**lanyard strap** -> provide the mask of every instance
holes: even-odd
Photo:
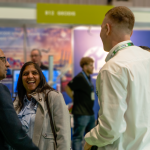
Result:
[[[90,82],[87,76],[84,72],[83,70],[82,73],[88,83],[91,88],[92,92],[94,89],[92,83]]]
[[[111,58],[120,50],[127,47],[135,45],[131,42],[130,42],[128,43],[127,43],[117,47],[112,53],[110,57]]]

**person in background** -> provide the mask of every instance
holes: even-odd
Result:
[[[150,53],[141,49],[140,47],[134,45],[130,39],[133,32],[134,22],[135,18],[131,10],[124,6],[119,6],[111,9],[107,12],[103,21],[101,28],[100,36],[102,40],[105,51],[109,52],[106,58],[106,64],[102,68],[97,76],[96,85],[99,102],[101,107],[99,111],[98,125],[85,135],[85,142],[84,150],[90,150],[93,145],[97,146],[99,150],[149,150],[150,148],[150,106],[150,91],[149,93],[150,85]]]
[[[35,63],[31,62],[26,62],[21,69],[17,85],[18,96],[16,98],[14,102],[14,107],[23,126],[23,128],[36,145],[38,146],[40,150],[55,150],[54,147],[55,138],[54,137],[53,132],[55,129],[56,135],[57,150],[69,150],[70,148],[71,138],[70,115],[62,95],[60,92],[56,91],[52,88],[46,83],[46,80],[39,66]],[[49,118],[48,108],[51,108],[50,109],[54,126],[54,130],[52,130],[50,122],[50,116]],[[48,100],[46,97],[48,92]],[[47,106],[47,102],[45,101],[48,101],[48,107]]]
[[[13,106],[13,101],[12,103],[11,95],[7,87],[4,85],[0,83],[0,150],[7,150],[9,149],[9,145],[15,149],[16,150],[39,150],[32,142],[32,140],[30,139],[22,128],[22,126],[20,121],[18,118]],[[10,66],[2,50],[0,48],[0,80],[6,78],[7,68]]]
[[[42,70],[48,70],[48,67],[42,64],[41,60],[42,58],[41,51],[38,49],[33,49],[31,52],[31,61],[38,64]]]
[[[145,50],[149,51],[150,53],[150,48],[146,46],[138,46]]]
[[[66,87],[65,90],[70,97],[72,98],[73,104],[73,110],[72,110],[74,121],[74,129],[72,145],[73,150],[82,150],[82,142],[84,134],[85,133],[89,132],[95,125],[95,119],[93,110],[94,100],[95,100],[94,95],[94,87],[92,83],[90,75],[93,73],[93,68],[94,70],[93,64],[94,62],[92,58],[88,57],[83,57],[80,62],[80,65],[82,69],[82,72],[81,72],[70,81]]]

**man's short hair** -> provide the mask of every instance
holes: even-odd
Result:
[[[117,6],[119,7],[115,7],[109,10],[105,15],[106,16],[113,21],[118,24],[122,24],[123,26],[131,31],[133,30],[135,19],[134,15],[130,9],[124,6]]]
[[[82,69],[84,66],[85,65],[87,65],[92,62],[93,64],[94,60],[92,58],[88,57],[82,57],[81,61],[80,59],[80,65]]]
[[[42,56],[41,53],[41,51],[39,49],[35,48],[33,49],[32,49],[31,53],[34,51],[38,51],[39,55]]]
[[[138,46],[145,50],[149,51],[150,53],[150,48],[147,46]]]

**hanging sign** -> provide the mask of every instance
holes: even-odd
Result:
[[[37,6],[37,23],[43,23],[62,24],[70,24],[95,25],[100,25],[102,22],[105,16],[106,12],[112,8],[114,7],[112,6],[93,5],[80,5],[62,4],[54,4],[38,3]]]

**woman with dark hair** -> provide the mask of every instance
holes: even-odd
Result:
[[[34,143],[38,146],[40,150],[55,150],[55,142],[56,144],[57,150],[69,150],[70,148],[71,133],[70,132],[70,120],[69,113],[64,100],[62,94],[56,91],[52,88],[46,83],[46,80],[39,66],[36,64],[32,62],[28,62],[23,65],[23,66],[20,72],[20,73],[17,85],[18,95],[15,100],[14,102],[14,106],[16,111],[25,131],[32,139]],[[50,113],[51,115],[53,117],[50,117]],[[54,126],[51,125],[53,124]]]

